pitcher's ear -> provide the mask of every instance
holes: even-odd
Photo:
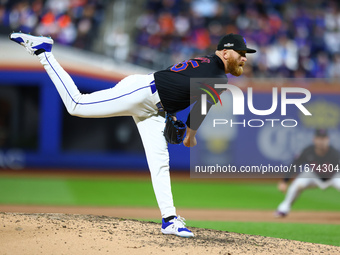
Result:
[[[224,49],[223,50],[223,57],[226,59],[228,59],[230,56],[232,50]]]

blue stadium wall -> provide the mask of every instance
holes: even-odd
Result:
[[[91,169],[104,169],[110,171],[126,169],[141,170],[147,170],[147,164],[144,152],[104,151],[89,152],[79,151],[64,151],[61,144],[62,138],[62,115],[63,107],[61,99],[46,73],[40,69],[27,70],[19,69],[0,69],[1,85],[39,87],[39,110],[38,143],[37,150],[27,150],[19,148],[0,148],[0,168],[68,168]],[[313,114],[312,118],[305,117],[295,106],[288,110],[290,115],[286,117],[296,119],[299,124],[294,128],[284,128],[280,125],[270,128],[265,127],[257,128],[240,125],[236,125],[234,135],[228,140],[228,145],[220,149],[219,153],[225,154],[231,164],[235,166],[269,164],[277,165],[289,163],[303,148],[312,142],[314,129],[320,125],[330,130],[331,144],[340,150],[340,95],[338,87],[324,87],[320,85],[315,89],[311,89],[312,97],[310,101],[306,106]],[[115,85],[121,77],[110,79],[75,73],[71,73],[72,77],[81,90],[94,91],[109,88]],[[169,145],[170,163],[172,169],[183,170],[188,170],[190,165],[190,150],[182,145]],[[272,100],[271,89],[258,90],[254,95],[254,103],[258,109],[268,109]],[[198,137],[200,152],[207,155],[216,153],[216,149],[211,149],[215,145],[206,146],[202,145],[212,141],[206,141],[199,130]],[[238,121],[262,118],[246,111],[245,115],[234,119]],[[279,108],[269,117],[273,119],[282,119]],[[185,120],[188,113],[188,109],[178,114],[179,119]]]
[[[62,111],[64,111],[64,107],[60,98],[48,75],[42,70],[36,70],[0,70],[1,85],[12,86],[27,86],[39,88],[39,112],[38,145],[36,150],[24,150],[20,148],[0,148],[0,168],[68,168],[91,169],[118,170],[126,169],[139,170],[143,170],[147,169],[147,163],[143,152],[134,153],[114,151],[104,151],[92,152],[74,151],[70,152],[62,149]],[[78,74],[70,72],[70,74],[80,90],[93,91],[109,88],[115,85],[121,77],[117,77],[117,79],[105,79]],[[171,158],[171,167],[175,169],[184,169],[189,167],[189,150],[182,145],[178,146],[169,145],[169,151]],[[186,113],[179,114],[185,118]]]

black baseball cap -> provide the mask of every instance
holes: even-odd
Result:
[[[326,129],[318,128],[320,129],[316,129],[315,132],[315,136],[320,137],[326,137],[328,136],[328,132],[327,129]]]
[[[230,49],[232,49],[236,51],[245,51],[248,53],[254,53],[257,51],[256,50],[248,48],[247,47],[246,43],[246,39],[240,35],[231,33],[224,36],[220,39],[218,44],[217,46],[217,50]]]

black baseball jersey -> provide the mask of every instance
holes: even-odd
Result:
[[[203,85],[199,83],[190,85],[190,78],[202,78],[206,79],[205,83],[210,84],[210,89],[214,88],[214,84],[209,82],[209,79],[214,78],[222,79],[218,83],[225,84],[228,82],[223,61],[215,54],[214,55],[196,58],[185,61],[169,67],[166,69],[154,73],[156,87],[158,91],[164,110],[170,113],[174,113],[183,110],[192,104],[195,103],[191,110],[186,123],[188,127],[194,130],[197,130],[204,119],[205,115],[201,115],[201,94],[205,93],[198,88]],[[221,93],[224,89],[218,89],[208,95],[213,95],[216,100],[212,100],[218,103],[218,97],[215,95]],[[208,100],[207,107],[207,111],[211,108],[212,103]],[[190,115],[191,117],[191,124],[190,121]]]
[[[292,166],[296,166],[297,172],[300,172],[300,169],[304,169],[304,164],[308,170],[308,171],[316,173],[322,180],[327,180],[333,176],[333,174],[338,172],[340,160],[340,155],[339,151],[334,148],[335,147],[330,146],[327,152],[324,156],[320,156],[316,154],[314,145],[310,145],[302,151],[299,157],[298,157],[293,161]],[[291,170],[290,174],[284,179],[287,183],[288,182],[293,171]]]

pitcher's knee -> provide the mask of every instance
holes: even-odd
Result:
[[[306,189],[310,186],[310,183],[306,182],[301,182],[296,184],[296,188],[298,191],[302,191]]]
[[[84,117],[84,115],[80,114],[75,107],[67,107],[67,111],[71,116]]]
[[[295,184],[298,190],[300,190],[300,191],[308,188],[317,186],[317,180],[314,178],[299,178],[301,179],[296,179],[296,183]]]

